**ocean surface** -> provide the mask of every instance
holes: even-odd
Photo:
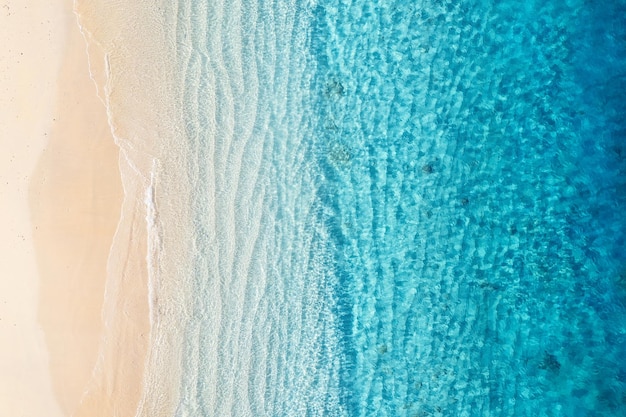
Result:
[[[171,381],[178,389],[176,417],[241,416],[456,416],[625,416],[626,404],[626,1],[402,0],[179,0],[168,5],[175,45],[176,74],[180,77],[185,140],[177,145],[184,157],[179,167],[193,192],[189,210],[180,213],[194,226],[188,235],[192,273],[180,281],[193,295],[177,325],[181,335],[180,381]],[[179,219],[160,218],[161,228],[175,227]]]

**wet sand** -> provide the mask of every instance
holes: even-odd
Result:
[[[109,127],[106,109],[90,76],[85,42],[73,13],[71,1],[37,1],[22,2],[10,1],[0,10],[6,48],[0,80],[4,100],[0,128],[2,200],[0,249],[4,259],[1,266],[0,297],[0,414],[19,416],[134,416],[142,390],[144,365],[150,328],[146,270],[145,210],[140,203],[143,197],[127,199],[125,221],[118,225],[124,196],[119,170],[119,152]],[[92,67],[103,66],[104,58],[92,50]],[[110,252],[115,235],[117,243]]]

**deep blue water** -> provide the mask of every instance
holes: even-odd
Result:
[[[622,1],[345,1],[319,0],[309,42],[317,61],[315,150],[321,171],[319,197],[326,209],[324,217],[334,249],[334,269],[339,280],[337,308],[344,359],[341,369],[342,396],[350,416],[626,416],[626,3]]]

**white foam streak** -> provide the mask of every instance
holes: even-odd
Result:
[[[148,298],[150,323],[152,329],[155,317],[154,307],[156,294],[155,293],[156,283],[154,282],[158,273],[159,259],[162,245],[155,196],[155,174],[158,167],[158,160],[153,160],[150,176],[150,182],[145,194],[146,217],[147,235],[147,252],[146,257],[148,272]]]

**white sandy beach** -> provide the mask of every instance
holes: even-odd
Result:
[[[29,182],[38,160],[46,145],[53,123],[53,115],[57,94],[57,80],[69,23],[67,12],[56,3],[43,0],[28,2],[25,7],[23,0],[4,1],[0,10],[0,38],[2,42],[0,61],[0,188],[0,367],[0,415],[15,416],[62,416],[61,410],[53,392],[49,371],[49,359],[44,334],[37,320],[39,283],[28,201]]]
[[[119,273],[106,287],[116,289],[108,303],[119,308],[116,315],[102,314],[110,249],[120,216],[123,195],[118,166],[118,151],[109,128],[106,110],[90,77],[85,45],[69,0],[9,0],[0,9],[0,37],[2,44],[0,65],[0,237],[0,415],[33,417],[134,415],[141,393],[149,327],[145,264],[145,214],[139,211],[117,233],[127,259],[111,259],[108,269]],[[102,64],[103,57],[94,56],[94,65]]]

